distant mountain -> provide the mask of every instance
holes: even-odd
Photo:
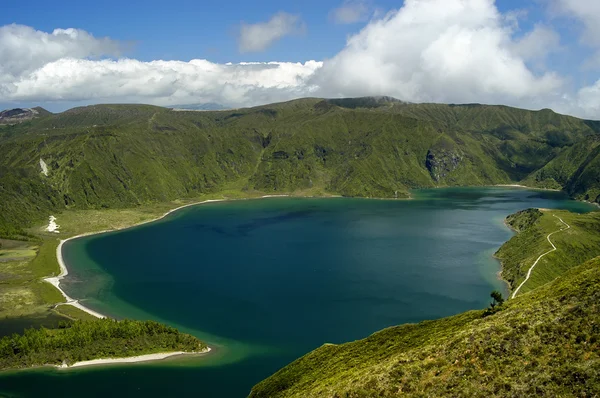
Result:
[[[487,185],[523,182],[531,186],[563,189],[575,198],[600,202],[600,136],[597,123],[558,114],[550,110],[530,111],[505,106],[471,105],[413,104],[386,97],[367,97],[352,99],[330,99],[308,98],[256,107],[223,111],[181,112],[150,105],[113,104],[79,107],[57,114],[35,117],[27,123],[0,125],[0,232],[22,227],[33,220],[41,220],[62,208],[108,208],[134,206],[141,203],[196,196],[202,193],[228,191],[317,195],[330,194],[365,197],[406,197],[410,189],[443,186]],[[40,159],[45,163],[49,175],[41,174]],[[19,111],[3,117],[13,119],[23,113]],[[30,118],[34,112],[24,111]]]
[[[12,124],[19,123],[30,120],[34,118],[39,117],[50,115],[51,113],[43,108],[39,107],[33,108],[17,108],[8,110],[0,111],[0,124]]]
[[[232,108],[218,103],[203,103],[201,104],[189,104],[177,105],[169,106],[169,108],[177,110],[200,110],[204,111],[217,110],[224,110]]]

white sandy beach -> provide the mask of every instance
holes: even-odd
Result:
[[[70,240],[92,235],[115,231],[119,229],[113,229],[111,230],[106,230],[81,234],[61,240],[56,251],[57,260],[60,268],[60,272],[58,276],[44,278],[43,280],[51,284],[57,288],[65,298],[66,302],[58,305],[71,305],[97,318],[106,318],[106,316],[83,305],[79,301],[72,298],[63,291],[60,286],[60,281],[69,274],[62,253],[62,248],[64,243]],[[90,361],[86,361],[85,365],[72,365],[75,366],[84,366],[89,362],[95,362],[88,365],[106,363],[129,362],[137,362],[161,359],[175,355],[179,355],[182,353],[165,353],[163,354],[153,354],[150,356],[144,356],[127,358],[113,359],[106,359]],[[135,225],[134,226],[138,226],[144,224],[157,221],[165,217],[174,212],[187,207],[199,205],[206,203],[226,201],[229,199],[210,199],[201,202],[197,202],[183,205],[168,211],[161,216]],[[50,215],[50,224],[47,229],[49,232],[51,226],[56,227],[50,232],[57,232],[56,218]],[[266,195],[261,198],[283,196],[290,196],[288,195]],[[207,347],[206,353],[210,351],[210,347]],[[129,226],[121,229],[131,228],[133,226]]]
[[[511,187],[528,189],[533,190],[556,191],[561,191],[558,189],[543,188],[535,187],[531,187],[518,184],[497,184],[493,186],[502,187]]]
[[[56,251],[57,260],[60,268],[60,272],[58,276],[45,278],[43,280],[55,286],[61,293],[66,300],[66,303],[62,303],[58,305],[71,305],[89,314],[98,318],[106,318],[106,316],[86,307],[76,300],[67,295],[60,287],[60,281],[68,275],[68,268],[67,268],[62,255],[62,246],[67,241],[87,236],[109,232],[116,231],[117,229],[112,230],[106,230],[81,234],[60,241]],[[201,202],[184,205],[171,210],[159,217],[136,225],[139,225],[156,221],[165,217],[173,212],[186,207],[205,203],[222,201],[226,199],[217,199],[215,200],[208,200]],[[50,232],[54,232],[58,233],[58,226],[56,223],[56,219],[54,216],[50,216],[50,221],[49,226],[45,229]]]
[[[83,361],[77,362],[69,366],[65,364],[56,367],[63,369],[67,369],[79,367],[116,364],[125,363],[133,363],[155,361],[164,359],[175,356],[184,355],[202,355],[210,352],[212,348],[208,347],[206,349],[200,352],[194,353],[178,351],[178,352],[159,353],[120,358],[106,358]]]

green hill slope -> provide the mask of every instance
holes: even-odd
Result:
[[[546,239],[548,234],[562,228],[558,216],[572,227],[553,235],[552,240],[558,249],[539,262],[531,278],[521,289],[517,297],[503,303],[496,312],[472,311],[442,319],[388,328],[359,341],[338,345],[326,344],[285,367],[253,388],[250,397],[392,397],[396,396],[477,397],[532,396],[549,397],[594,396],[600,393],[600,259],[600,219],[600,213],[577,214],[564,211],[529,209],[508,216],[505,222],[518,233],[498,251],[503,267],[502,275],[508,280],[513,288],[522,281],[527,270],[538,256],[551,248]]]
[[[225,111],[187,112],[146,105],[100,105],[77,108],[58,114],[49,114],[17,124],[0,126],[0,202],[4,203],[0,217],[0,236],[23,234],[20,228],[32,220],[41,221],[51,212],[66,208],[118,208],[224,191],[311,194],[334,194],[371,197],[406,197],[408,189],[452,185],[484,185],[525,181],[533,185],[562,188],[579,197],[598,202],[598,157],[589,143],[599,140],[595,124],[545,110],[534,112],[501,106],[420,104],[406,104],[389,97],[330,100],[310,98],[252,108]],[[48,167],[48,176],[42,173],[41,161]]]
[[[513,291],[525,278],[527,272],[539,256],[552,248],[547,239],[547,235],[564,227],[557,216],[571,227],[552,235],[551,240],[558,249],[540,259],[526,284],[518,292],[522,294],[555,279],[568,269],[578,265],[587,260],[600,255],[600,212],[577,214],[565,211],[528,209],[507,217],[506,224],[519,232],[502,246],[495,255],[502,263],[502,276],[509,284]]]
[[[358,341],[340,345],[325,345],[297,360],[253,388],[250,397],[393,397],[397,396],[474,397],[503,397],[507,396],[568,397],[597,396],[600,392],[600,273],[600,259],[595,259],[568,271],[564,276],[532,292],[505,303],[500,311],[485,317],[483,311],[473,311],[443,319],[389,328]]]

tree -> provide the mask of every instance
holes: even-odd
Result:
[[[490,295],[493,300],[490,306],[492,309],[503,304],[504,300],[503,296],[502,295],[499,291],[495,290],[493,291],[492,291]]]

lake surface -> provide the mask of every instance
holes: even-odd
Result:
[[[497,276],[500,264],[491,256],[512,234],[502,222],[507,215],[529,207],[558,208],[581,212],[593,210],[593,206],[568,200],[563,193],[504,188],[457,188],[416,191],[413,200],[325,199],[272,198],[257,200],[210,203],[181,210],[160,221],[122,231],[77,239],[64,245],[63,253],[71,273],[63,285],[67,292],[95,310],[119,318],[156,319],[203,338],[216,351],[208,356],[148,364],[62,371],[40,370],[0,374],[0,392],[22,396],[43,396],[51,388],[65,396],[159,396],[245,397],[254,384],[305,353],[325,343],[340,343],[362,338],[384,327],[446,316],[487,306],[492,289],[507,290]]]

